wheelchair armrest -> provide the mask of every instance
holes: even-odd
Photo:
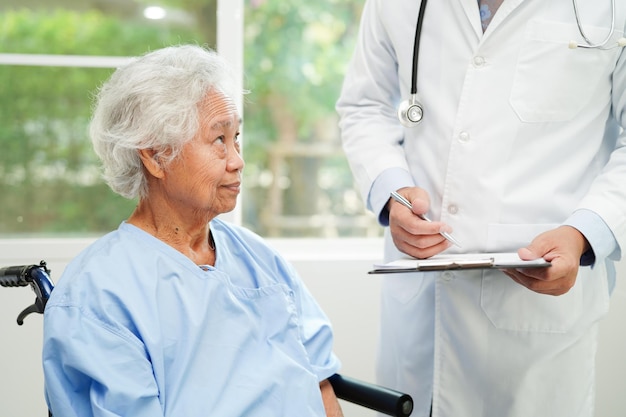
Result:
[[[409,417],[413,410],[413,401],[410,395],[374,384],[348,377],[343,376],[339,374],[335,374],[328,378],[338,398],[349,402],[354,403],[387,415],[399,417]]]

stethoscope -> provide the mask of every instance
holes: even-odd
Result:
[[[423,107],[418,98],[417,91],[417,74],[419,51],[420,40],[425,9],[426,8],[427,0],[422,0],[418,14],[414,43],[413,54],[413,62],[411,82],[410,98],[401,102],[398,108],[397,114],[401,124],[405,127],[409,128],[417,126],[423,118]]]
[[[400,122],[404,127],[411,128],[416,126],[422,121],[424,114],[423,106],[419,100],[417,92],[417,74],[420,40],[425,8],[428,0],[422,0],[418,14],[413,51],[413,64],[411,82],[410,98],[402,101],[398,107],[397,114]],[[576,22],[579,31],[585,43],[579,43],[575,41],[570,41],[568,45],[570,49],[582,48],[587,49],[600,49],[604,50],[626,46],[626,38],[622,37],[618,39],[615,45],[608,45],[615,32],[615,0],[611,0],[611,24],[609,32],[605,39],[598,43],[592,42],[585,32],[580,19],[578,8],[577,0],[572,0]]]
[[[570,41],[569,46],[570,49],[580,48],[591,49],[604,49],[602,50],[611,49],[617,47],[626,47],[626,38],[622,37],[618,39],[616,44],[612,46],[607,46],[610,40],[613,36],[615,32],[615,0],[611,0],[611,26],[608,34],[604,40],[598,43],[592,42],[586,34],[582,26],[578,10],[577,0],[572,0],[575,17],[579,32],[585,42],[584,44],[578,43],[575,41]]]

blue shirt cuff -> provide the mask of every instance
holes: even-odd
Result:
[[[416,186],[409,172],[401,168],[391,168],[382,172],[375,180],[372,185],[368,199],[368,207],[373,213],[377,214],[378,222],[383,226],[389,226],[389,214],[386,206],[389,199],[391,191],[396,191],[401,188]]]
[[[573,227],[582,233],[589,243],[590,249],[581,256],[580,263],[581,266],[589,266],[594,264],[597,259],[603,259],[609,257],[620,256],[614,252],[619,252],[619,247],[615,238],[611,230],[601,217],[593,211],[586,209],[579,209],[572,214],[563,224]]]

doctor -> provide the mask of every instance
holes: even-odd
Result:
[[[415,398],[415,416],[456,417],[588,417],[594,414],[594,358],[597,348],[597,325],[607,312],[616,276],[613,262],[619,260],[626,245],[626,61],[623,36],[626,23],[625,1],[505,0],[501,5],[473,0],[417,2],[406,0],[368,0],[365,4],[358,41],[337,105],[344,149],[365,201],[386,228],[385,260],[408,254],[422,259],[438,253],[517,251],[523,259],[543,257],[553,263],[547,270],[455,271],[389,275],[382,284],[382,315],[378,367],[379,382],[408,392]],[[396,190],[413,204],[412,211],[388,197]],[[462,246],[453,245],[439,233],[450,232]],[[428,214],[434,223],[423,222],[416,214]],[[415,29],[421,13],[421,31]]]

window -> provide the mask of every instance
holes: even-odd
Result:
[[[0,190],[1,200],[0,233],[2,237],[35,235],[97,235],[115,228],[132,210],[135,204],[112,193],[99,177],[98,165],[86,133],[94,90],[125,58],[170,44],[195,43],[217,47],[218,1],[224,1],[244,7],[243,58],[244,87],[252,92],[245,97],[243,142],[246,165],[240,209],[242,223],[266,237],[292,237],[372,236],[381,234],[373,215],[365,212],[340,146],[334,103],[339,92],[345,65],[350,56],[363,0],[322,0],[314,3],[301,0],[168,0],[150,2],[142,0],[7,0],[0,7],[0,131]],[[241,36],[222,23],[221,33],[239,42]]]

